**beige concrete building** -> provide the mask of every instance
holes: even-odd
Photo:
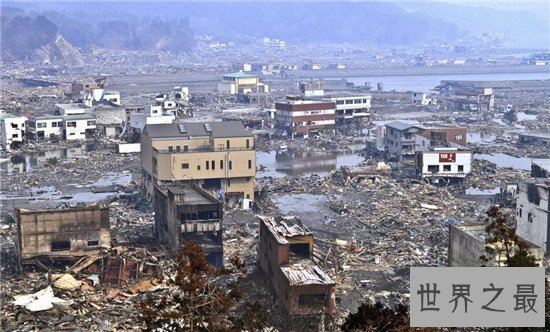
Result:
[[[155,187],[161,187],[172,184],[185,184],[191,182],[196,183],[219,199],[223,199],[226,204],[232,206],[238,203],[246,206],[254,200],[254,183],[256,171],[256,165],[254,137],[238,120],[227,122],[205,123],[159,124],[146,125],[141,137],[141,158],[143,183],[148,196],[153,197]]]
[[[97,254],[103,249],[111,248],[110,236],[109,208],[95,206],[60,209],[31,210],[27,209],[17,209],[17,239],[16,248],[21,265],[44,259],[48,261],[55,260],[71,260],[78,257]]]
[[[218,84],[218,93],[224,93],[233,95],[235,94],[258,93],[265,93],[269,92],[269,86],[266,84],[260,82],[258,76],[245,73],[239,72],[223,75],[222,82]]]

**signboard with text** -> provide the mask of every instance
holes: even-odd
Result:
[[[443,162],[447,163],[456,162],[456,153],[439,153],[439,162]]]
[[[412,327],[545,327],[545,270],[541,267],[412,267],[410,271],[410,321]]]

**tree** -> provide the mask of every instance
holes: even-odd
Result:
[[[231,268],[222,268],[216,271],[208,264],[202,248],[195,240],[185,240],[183,248],[183,258],[179,261],[174,281],[168,282],[170,290],[159,299],[149,299],[139,304],[142,314],[142,319],[145,323],[148,330],[169,331],[227,331],[242,330],[255,331],[266,326],[267,315],[264,305],[259,301],[245,299],[239,285],[245,273],[244,264],[236,257],[231,260]]]
[[[484,266],[493,264],[498,265],[503,264],[509,267],[533,267],[538,266],[535,261],[535,258],[529,250],[529,245],[517,235],[514,228],[510,226],[500,211],[498,207],[492,206],[487,213],[489,217],[485,220],[489,222],[485,230],[488,236],[486,240],[485,253],[480,256]]]
[[[364,303],[358,308],[357,312],[348,314],[340,329],[347,332],[358,331],[409,331],[409,313],[408,306],[400,304],[392,308],[387,307],[377,301],[375,304],[368,303]]]

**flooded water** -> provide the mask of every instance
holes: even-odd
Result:
[[[330,198],[329,196],[323,195],[301,194],[287,194],[283,195],[273,195],[272,200],[284,215],[296,215],[307,225],[318,224],[319,222],[330,223],[335,216],[335,212],[330,209],[327,204]],[[337,198],[340,196],[331,196]]]
[[[537,119],[537,115],[529,114],[528,114],[524,112],[518,112],[517,117],[518,121],[533,121]]]
[[[466,189],[466,195],[479,196],[485,196],[494,195],[500,193],[501,189],[498,187],[490,189],[480,189],[472,187]]]
[[[512,168],[518,170],[531,171],[531,158],[519,157],[512,156],[507,154],[499,153],[497,154],[474,154],[474,159],[486,160],[496,164],[497,167],[506,168]]]
[[[94,149],[94,145],[92,144],[88,145],[84,144],[80,146],[58,149],[21,155],[15,155],[9,160],[0,163],[0,169],[9,174],[28,172],[47,162],[48,159],[52,158],[56,158],[59,160],[69,159],[83,156]]]
[[[132,173],[109,173],[97,181],[87,185],[77,184],[66,184],[57,186],[49,185],[38,187],[34,187],[29,190],[23,190],[18,192],[0,193],[0,200],[4,210],[11,210],[18,207],[32,206],[36,208],[41,208],[54,207],[62,203],[68,203],[72,204],[81,203],[91,203],[106,200],[118,194],[120,189],[115,186],[127,185],[132,179]]]
[[[495,135],[489,135],[481,133],[472,132],[468,132],[467,137],[467,142],[471,143],[484,145],[493,143],[495,141],[496,137]]]
[[[286,152],[271,151],[269,152],[257,152],[256,155],[258,167],[262,166],[266,168],[257,171],[257,177],[271,177],[278,178],[288,176],[295,176],[302,175],[307,176],[313,174],[325,175],[335,169],[345,166],[355,166],[365,159],[356,153],[338,153],[318,152],[314,153]]]

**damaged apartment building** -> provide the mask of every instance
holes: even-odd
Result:
[[[287,102],[275,103],[276,115],[276,128],[283,130],[288,136],[300,136],[307,137],[323,131],[329,131],[334,134],[336,119],[336,104],[334,101],[312,100],[304,100],[302,96],[287,96]]]
[[[240,206],[247,209],[254,200],[254,185],[256,170],[256,161],[254,139],[253,133],[246,129],[240,121],[229,121],[228,122],[161,124],[146,125],[141,137],[141,156],[142,176],[145,192],[150,198],[154,197],[155,187],[196,183],[215,197],[223,201],[226,207]]]
[[[279,300],[293,321],[298,321],[302,318],[318,317],[318,322],[323,318],[328,318],[336,311],[335,290],[335,282],[318,266],[313,262],[314,236],[297,217],[270,217],[262,216],[260,220],[260,240],[258,252],[260,266],[267,277]]]
[[[223,266],[223,248],[222,231],[223,209],[222,202],[212,196],[207,192],[196,185],[168,186],[164,188],[155,188],[154,206],[155,210],[155,234],[158,240],[175,256],[179,254],[186,239],[192,239],[198,242],[203,249],[209,263],[218,268]]]
[[[16,248],[21,265],[33,264],[38,262],[67,261],[71,262],[81,257],[96,254],[103,249],[111,248],[109,213],[109,208],[96,206],[80,207],[57,209],[42,209],[34,210],[21,208],[17,209],[17,239]]]

